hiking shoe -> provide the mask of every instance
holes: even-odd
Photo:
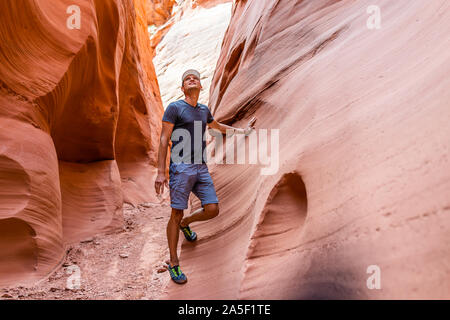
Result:
[[[171,267],[169,266],[171,265],[167,265],[167,268],[170,274],[171,278],[175,283],[179,284],[183,284],[187,282],[187,278],[178,265]]]
[[[191,230],[189,226],[183,227],[180,226],[180,229],[183,233],[186,239],[186,240],[191,242],[196,240],[197,238],[197,234],[195,232]]]

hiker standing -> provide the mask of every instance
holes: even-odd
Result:
[[[180,268],[177,252],[177,247],[180,229],[188,241],[195,241],[197,237],[196,233],[190,229],[189,225],[193,222],[212,219],[219,214],[218,198],[203,155],[206,148],[206,143],[203,139],[206,126],[218,130],[222,133],[232,132],[247,135],[251,132],[255,118],[250,121],[247,129],[235,128],[215,121],[208,107],[197,102],[202,88],[198,71],[191,69],[182,74],[181,88],[186,98],[170,103],[166,109],[163,116],[158,158],[158,173],[155,183],[155,188],[158,195],[163,193],[164,185],[170,189],[171,210],[171,216],[167,226],[167,236],[170,255],[170,261],[168,268],[171,277],[174,282],[182,284],[188,280]],[[188,208],[188,201],[191,191],[201,200],[202,210],[183,219],[183,210]],[[169,184],[165,175],[167,151],[170,138],[172,142],[169,172]],[[201,133],[201,140],[195,137]]]

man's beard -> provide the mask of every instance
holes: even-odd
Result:
[[[189,88],[190,87],[186,88],[185,89],[184,91],[186,95],[196,94],[200,92],[200,88],[196,87],[191,87]]]

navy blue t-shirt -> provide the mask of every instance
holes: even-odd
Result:
[[[205,159],[203,159],[203,153],[206,148],[206,143],[203,139],[207,124],[213,121],[214,119],[208,107],[205,105],[199,103],[194,107],[183,100],[179,100],[169,104],[164,113],[162,121],[173,123],[174,126],[171,138],[172,143],[171,152],[171,157],[170,162],[177,162],[192,163],[205,163]],[[190,138],[190,154],[183,154],[183,149],[187,147],[183,142],[185,137]]]

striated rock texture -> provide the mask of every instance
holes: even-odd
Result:
[[[198,1],[186,0],[173,8],[173,14],[167,22],[154,31],[151,40],[155,50],[155,56],[153,60],[155,67],[159,84],[162,89],[161,96],[164,108],[171,102],[183,98],[184,94],[181,90],[181,76],[185,70],[192,68],[200,70],[203,89],[201,92],[199,101],[208,105],[209,97],[209,89],[220,52],[223,36],[230,22],[232,4],[230,1],[220,0]]]
[[[113,231],[122,226],[122,203],[154,199],[153,188],[148,181],[155,172],[157,146],[163,109],[151,60],[152,53],[149,49],[144,1],[120,0],[78,0],[79,16],[70,7],[74,1],[19,0],[0,2],[0,252],[0,286],[26,284],[44,277],[58,265],[64,256],[64,244],[82,239],[97,233]],[[75,25],[79,17],[79,29],[69,27]]]
[[[248,0],[235,2],[230,25],[226,33],[210,92],[210,105],[217,120],[243,127],[252,116],[257,116],[256,128],[279,129],[279,169],[273,175],[260,175],[261,165],[210,165],[220,203],[220,214],[216,219],[193,226],[200,238],[196,244],[183,243],[180,262],[190,281],[184,286],[170,285],[168,298],[197,299],[290,299],[325,298],[377,299],[406,298],[450,298],[450,110],[450,39],[447,32],[450,27],[450,3],[445,0],[422,0],[376,1],[381,10],[381,29],[369,30],[367,9],[374,1],[326,0]],[[377,266],[381,289],[368,289],[375,283]]]
[[[147,0],[145,4],[146,5],[147,19],[147,25],[152,25],[159,26],[164,24],[171,16],[172,12],[172,8],[177,4],[177,0]]]

